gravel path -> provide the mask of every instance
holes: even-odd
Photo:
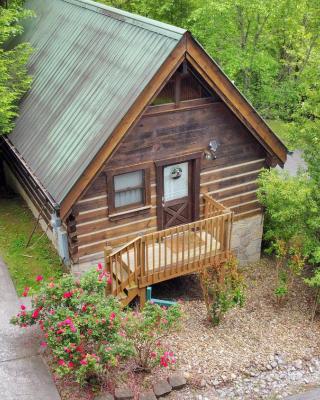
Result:
[[[189,377],[190,387],[182,393],[174,394],[172,399],[271,399],[282,398],[299,390],[302,386],[319,382],[320,374],[319,358],[320,354],[320,320],[311,323],[309,319],[310,311],[311,293],[299,280],[295,285],[286,304],[280,307],[275,304],[273,293],[275,278],[273,263],[266,259],[244,271],[247,281],[247,299],[245,307],[231,311],[218,327],[213,327],[207,322],[205,306],[199,297],[199,286],[195,277],[180,279],[175,283],[178,291],[185,301],[183,305],[186,315],[181,331],[171,337],[170,346],[178,356],[180,369]],[[174,282],[154,289],[154,297],[165,297],[174,291]]]

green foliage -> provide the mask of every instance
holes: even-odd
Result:
[[[41,275],[36,278],[37,282],[41,287],[37,296],[32,299],[32,308],[29,312],[22,304],[21,311],[13,318],[10,323],[24,327],[38,324],[43,332],[46,339],[44,345],[48,346],[52,353],[56,373],[62,376],[69,376],[81,384],[99,384],[104,377],[130,359],[136,362],[137,368],[149,369],[159,363],[165,367],[176,360],[171,352],[165,352],[159,341],[175,329],[181,316],[179,305],[167,309],[148,303],[141,313],[129,310],[123,311],[118,300],[111,296],[105,297],[105,286],[110,283],[110,278],[100,263],[97,268],[86,273],[79,279],[75,279],[70,275],[66,275],[56,281],[52,280],[46,283]]]
[[[218,325],[223,317],[227,312],[227,311],[236,306],[242,307],[245,299],[244,292],[245,287],[242,274],[238,270],[237,262],[235,258],[231,258],[230,260],[217,268],[209,268],[206,272],[201,275],[201,284],[203,291],[209,319],[214,325]]]
[[[320,261],[318,257],[320,250],[320,243],[318,234],[319,226],[315,221],[319,221],[319,207],[313,196],[314,188],[312,183],[307,174],[301,173],[296,177],[289,176],[287,173],[283,173],[276,170],[265,170],[260,174],[259,181],[258,199],[266,207],[265,220],[265,240],[270,243],[273,244],[280,240],[286,243],[295,242],[301,243],[301,251],[303,256],[316,263]]]
[[[30,210],[21,198],[12,198],[10,199],[0,199],[0,255],[4,260],[8,266],[10,274],[14,282],[18,294],[21,295],[25,287],[30,287],[31,291],[36,292],[38,289],[35,279],[37,275],[43,275],[45,279],[52,277],[58,277],[62,275],[62,267],[60,259],[54,247],[40,227],[37,228],[32,238],[30,245],[26,248],[27,243],[35,224],[35,220]]]
[[[319,79],[320,43],[320,3],[316,0],[271,0],[267,2],[263,0],[165,0],[158,4],[151,0],[99,0],[102,2],[132,12],[189,29],[236,84],[265,117],[293,121],[293,116],[300,108],[314,84]]]
[[[180,306],[177,304],[167,308],[147,302],[142,312],[128,312],[124,329],[128,338],[132,343],[134,347],[136,356],[136,362],[139,369],[147,371],[158,363],[165,367],[175,363],[175,359],[172,353],[165,350],[162,345],[162,340],[178,328],[182,316]]]
[[[8,46],[8,43],[21,34],[23,30],[20,21],[31,16],[32,13],[22,8],[20,1],[10,1],[7,8],[0,5],[0,134],[7,133],[11,131],[13,127],[13,119],[17,116],[19,100],[29,88],[31,83],[31,77],[27,75],[26,64],[31,52],[31,48],[28,44],[24,43],[13,46]]]

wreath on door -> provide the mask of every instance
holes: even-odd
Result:
[[[182,168],[180,167],[173,167],[170,172],[171,178],[174,179],[179,179],[182,175]]]

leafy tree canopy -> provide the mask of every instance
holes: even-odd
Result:
[[[23,29],[20,23],[21,20],[32,15],[30,11],[23,9],[21,1],[16,0],[7,2],[0,0],[0,134],[9,133],[13,127],[13,119],[17,114],[19,101],[30,86],[31,80],[27,73],[26,67],[26,63],[31,52],[31,48],[28,44],[24,43],[13,46],[9,46],[10,41],[22,33]]]

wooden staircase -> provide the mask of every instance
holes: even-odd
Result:
[[[204,204],[204,218],[191,223],[177,226],[138,237],[113,251],[109,246],[105,247],[105,265],[112,278],[112,284],[106,288],[106,293],[116,296],[121,302],[124,307],[138,296],[142,307],[145,303],[146,297],[146,287],[156,283],[189,274],[201,272],[212,265],[217,267],[227,260],[229,256],[233,213],[228,209],[205,194],[203,198]]]

